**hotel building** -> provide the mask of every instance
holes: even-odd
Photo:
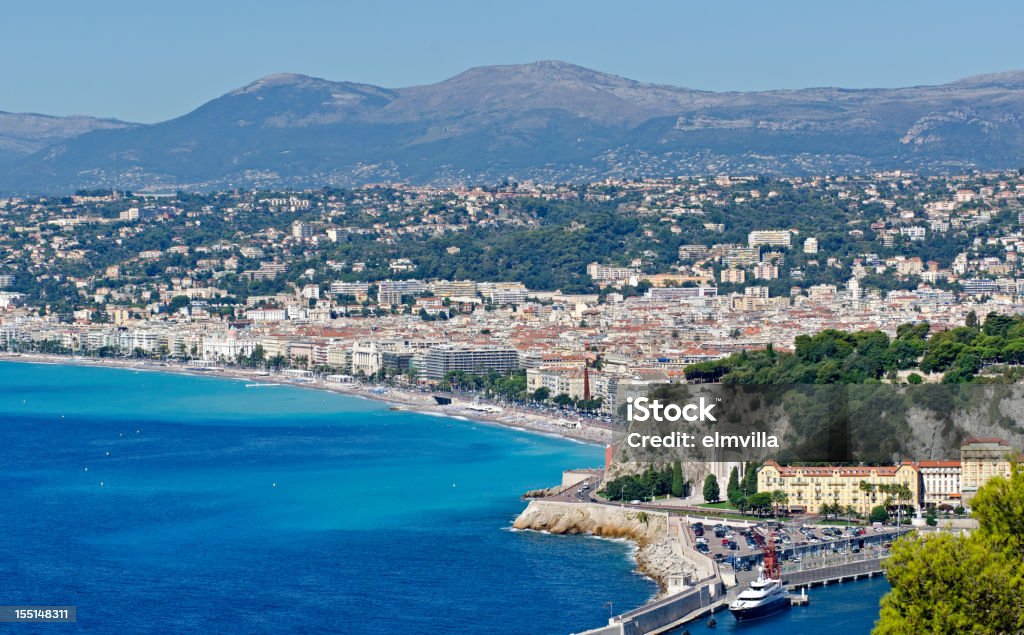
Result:
[[[920,498],[920,481],[918,468],[914,463],[906,462],[898,466],[866,466],[784,467],[773,461],[767,461],[758,471],[758,491],[783,490],[788,496],[788,505],[790,509],[798,508],[810,513],[818,513],[823,504],[838,504],[844,507],[852,506],[859,514],[867,515],[873,507],[883,503],[887,495],[877,490],[878,485],[906,484],[911,492],[910,504],[916,505]],[[875,491],[865,491],[860,487],[863,481],[875,487]]]
[[[1007,441],[999,438],[969,438],[964,441],[961,447],[961,492],[964,507],[969,506],[969,501],[977,492],[980,487],[989,479],[996,476],[1009,477],[1011,472],[1010,456],[1011,448]]]
[[[945,505],[956,507],[961,505],[961,463],[957,461],[920,461],[919,466],[922,479],[923,493],[922,502],[924,506],[936,506]]]
[[[996,476],[1009,477],[1011,473],[1011,447],[1007,441],[997,438],[968,438],[961,444],[961,461],[924,461],[917,463],[905,462],[898,466],[819,466],[815,467],[781,466],[773,461],[767,461],[758,471],[758,491],[783,490],[789,497],[788,506],[817,514],[822,504],[838,504],[852,507],[865,516],[873,506],[883,504],[888,496],[876,490],[878,485],[905,483],[913,494],[908,504],[926,507],[944,505],[969,507],[970,500],[987,481]],[[866,491],[861,488],[861,481],[876,486],[874,491]]]

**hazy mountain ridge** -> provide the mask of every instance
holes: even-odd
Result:
[[[62,191],[80,187],[159,188],[350,185],[383,181],[442,183],[494,181],[506,177],[547,181],[597,179],[609,176],[654,176],[711,172],[816,173],[901,168],[925,171],[956,171],[1024,166],[1024,71],[974,76],[939,86],[857,90],[833,88],[719,93],[643,83],[561,62],[473,68],[437,84],[394,89],[288,74],[270,75],[221,96],[176,119],[150,125],[82,125],[83,134],[33,138],[40,147],[0,171],[0,189],[11,191]],[[5,130],[0,117],[0,144]]]
[[[29,113],[12,113],[0,111],[0,163],[13,161],[41,150],[54,143],[82,135],[94,130],[123,128],[135,125],[118,120],[77,115],[73,116],[61,117]]]

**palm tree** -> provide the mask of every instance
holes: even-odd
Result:
[[[784,505],[788,504],[789,494],[782,490],[773,490],[770,495],[773,506],[774,515],[777,519],[779,515],[778,510],[780,505]]]
[[[912,498],[912,493],[909,487],[906,483],[900,483],[889,486],[889,492],[891,496],[895,501],[897,505],[897,526],[900,526],[904,502],[909,502]]]

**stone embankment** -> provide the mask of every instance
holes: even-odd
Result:
[[[514,523],[516,529],[543,531],[555,534],[588,534],[608,538],[625,538],[634,541],[638,546],[636,557],[639,570],[656,581],[664,594],[668,586],[670,576],[686,576],[695,574],[695,566],[682,555],[675,538],[668,532],[668,515],[661,512],[635,510],[616,506],[591,503],[571,503],[554,501],[532,500]]]

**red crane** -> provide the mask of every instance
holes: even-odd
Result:
[[[761,550],[763,555],[763,577],[770,579],[781,580],[778,556],[775,546],[774,537],[774,532],[768,531],[767,540],[758,530],[752,530],[753,537],[755,542]]]

